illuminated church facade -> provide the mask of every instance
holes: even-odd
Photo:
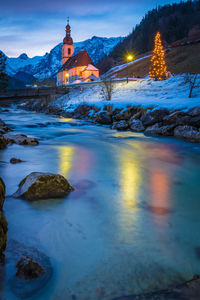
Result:
[[[73,83],[77,83],[84,82],[95,81],[99,79],[99,69],[97,69],[94,65],[92,60],[86,50],[84,50],[76,54],[74,54],[74,47],[73,40],[71,36],[71,28],[68,20],[68,23],[66,27],[66,35],[64,39],[63,38],[62,53],[62,66],[59,70],[57,74],[57,86],[68,85],[66,84]]]

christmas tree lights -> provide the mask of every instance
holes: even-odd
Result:
[[[156,80],[162,80],[166,79],[166,73],[167,69],[165,61],[165,52],[164,52],[160,33],[158,32],[155,37],[155,46],[153,52],[153,54],[151,60],[151,64],[149,74],[150,78],[154,78]]]

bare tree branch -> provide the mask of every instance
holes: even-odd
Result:
[[[112,99],[112,95],[114,91],[114,87],[115,85],[112,79],[110,78],[106,78],[102,80],[102,85],[101,94],[103,99],[106,100],[110,100]]]

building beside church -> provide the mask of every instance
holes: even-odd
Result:
[[[78,83],[82,82],[95,81],[99,79],[99,69],[97,69],[94,65],[92,60],[88,54],[86,50],[84,50],[76,54],[74,54],[74,47],[73,40],[71,37],[71,28],[68,20],[68,23],[66,27],[66,35],[64,39],[63,38],[62,53],[62,66],[59,70],[57,74],[57,84],[58,86],[65,85],[71,83]]]

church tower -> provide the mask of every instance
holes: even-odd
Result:
[[[73,55],[74,51],[73,39],[71,37],[71,28],[69,24],[69,17],[68,19],[66,29],[66,35],[64,39],[63,38],[62,55],[62,65]]]

